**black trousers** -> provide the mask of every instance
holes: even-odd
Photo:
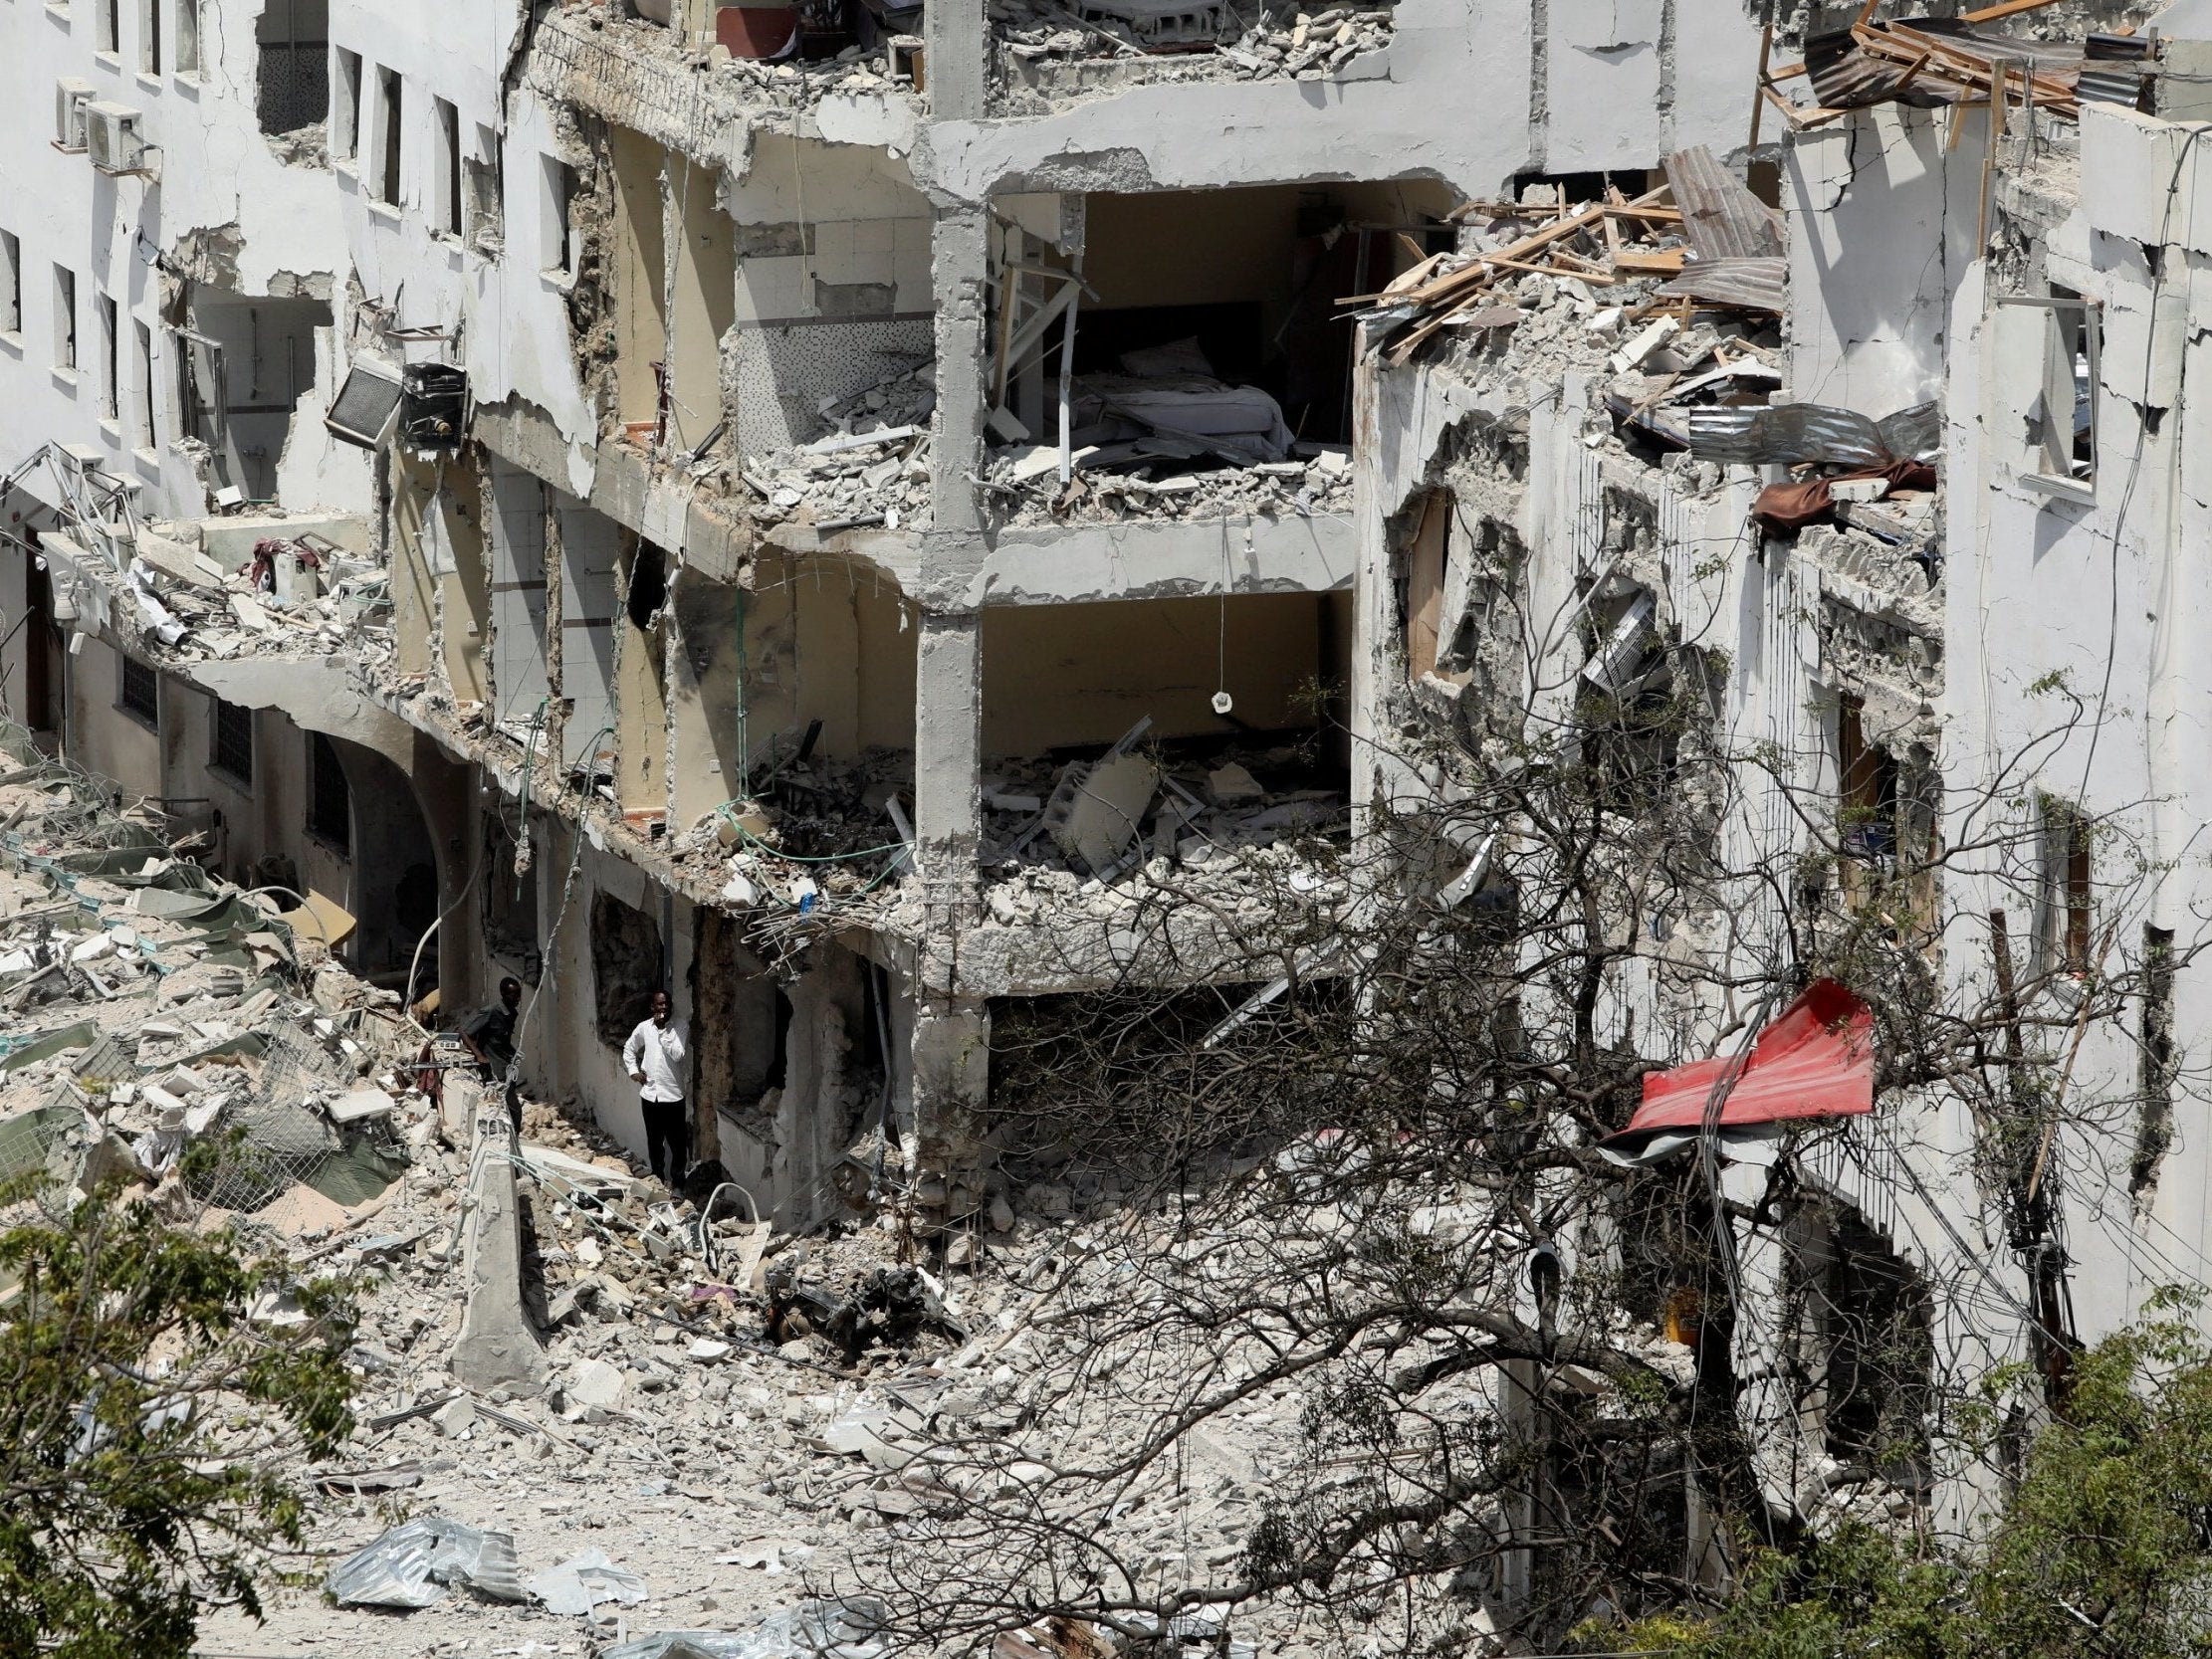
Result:
[[[688,1169],[689,1124],[685,1101],[662,1102],[641,1100],[648,1149],[649,1165],[654,1174],[661,1177],[672,1192],[679,1187]],[[663,1147],[667,1153],[665,1173],[663,1161]]]

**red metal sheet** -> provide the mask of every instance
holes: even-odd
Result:
[[[1718,1121],[1724,1128],[1865,1114],[1874,1108],[1874,1016],[1866,1004],[1840,982],[1824,979],[1816,981],[1759,1034],[1747,1056],[1701,1060],[1644,1078],[1644,1102],[1623,1134],[1638,1134],[1662,1129],[1696,1129],[1704,1122],[1716,1088],[1735,1076],[1726,1090]]]

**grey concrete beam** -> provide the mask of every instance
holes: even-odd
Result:
[[[957,597],[968,605],[1024,605],[1208,596],[1220,593],[1253,594],[1331,591],[1350,587],[1359,555],[1356,520],[1346,515],[1305,518],[1238,517],[1208,520],[1151,520],[1021,527],[1000,532],[984,555],[981,568],[960,583]]]

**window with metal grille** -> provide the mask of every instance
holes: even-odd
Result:
[[[120,674],[118,702],[120,708],[158,728],[159,720],[158,679],[153,667],[123,655],[120,660]]]
[[[218,700],[215,707],[212,764],[240,785],[251,786],[254,774],[253,711]]]
[[[350,851],[350,786],[333,742],[322,733],[310,733],[310,803],[309,828],[311,833],[341,851]]]

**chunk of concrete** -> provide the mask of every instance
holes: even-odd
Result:
[[[1208,793],[1215,805],[1226,806],[1264,799],[1265,790],[1243,765],[1231,761],[1209,772]]]
[[[579,1362],[562,1387],[571,1412],[581,1409],[610,1410],[619,1402],[626,1383],[625,1373],[613,1364],[596,1358],[585,1358]]]
[[[547,1360],[544,1346],[523,1307],[521,1220],[511,1149],[511,1130],[504,1111],[496,1106],[477,1113],[472,1141],[464,1264],[465,1299],[462,1326],[452,1359],[453,1376],[465,1386],[484,1393],[503,1386],[518,1394],[535,1394],[545,1386]]]
[[[1135,841],[1158,786],[1160,770],[1144,755],[1124,752],[1092,765],[1074,788],[1064,816],[1049,826],[1053,840],[1067,856],[1080,859],[1093,874],[1103,874],[1114,867]]]

